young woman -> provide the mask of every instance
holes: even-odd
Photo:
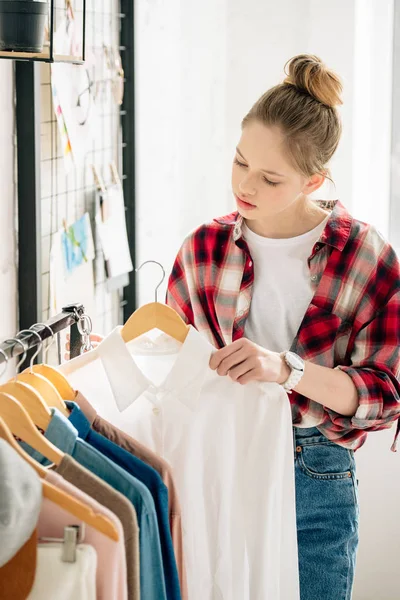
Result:
[[[390,427],[400,415],[400,387],[397,379],[400,363],[400,268],[393,249],[372,226],[353,219],[340,202],[313,202],[308,196],[320,188],[328,174],[327,166],[338,145],[342,128],[336,105],[340,105],[341,82],[316,56],[300,55],[290,60],[286,80],[266,92],[243,119],[241,138],[236,149],[232,174],[232,186],[238,212],[201,226],[185,240],[177,258],[169,282],[167,302],[189,323],[205,335],[219,349],[212,357],[210,367],[244,385],[253,380],[281,383],[290,394],[294,431],[297,519],[301,600],[350,600],[352,592],[358,537],[359,512],[354,453],[365,441],[368,432]]]
[[[245,117],[233,164],[232,185],[238,212],[203,225],[186,238],[176,260],[169,282],[167,301],[185,320],[204,334],[217,349],[209,365],[222,376],[228,376],[243,385],[253,380],[281,383],[288,392],[292,408],[301,600],[351,600],[358,538],[359,511],[354,453],[365,441],[368,432],[390,427],[400,416],[400,388],[397,378],[400,365],[400,267],[393,249],[372,226],[352,218],[340,201],[320,202],[309,199],[329,175],[327,166],[338,145],[342,129],[336,106],[340,104],[341,82],[316,56],[300,55],[290,60],[286,80],[265,93]]]

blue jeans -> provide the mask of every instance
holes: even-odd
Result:
[[[354,453],[331,442],[315,428],[300,429],[294,426],[294,439],[297,529],[299,558],[300,592],[301,600],[351,600],[358,541],[359,508]]]

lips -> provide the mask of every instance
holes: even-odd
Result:
[[[236,198],[238,202],[246,207],[251,208],[256,208],[256,205],[252,204],[247,201],[236,195]]]

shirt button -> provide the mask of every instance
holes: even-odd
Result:
[[[318,280],[318,276],[317,275],[313,275],[312,277],[311,275],[311,281],[316,282]]]
[[[157,415],[159,415],[160,411],[161,410],[157,407],[155,407],[152,409],[154,414]]]
[[[253,262],[251,261],[249,261],[248,266],[251,267],[253,266]]]

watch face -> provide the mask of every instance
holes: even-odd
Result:
[[[292,352],[287,352],[285,356],[286,360],[290,367],[294,369],[299,371],[303,371],[304,369],[304,363],[303,359],[296,354]]]

